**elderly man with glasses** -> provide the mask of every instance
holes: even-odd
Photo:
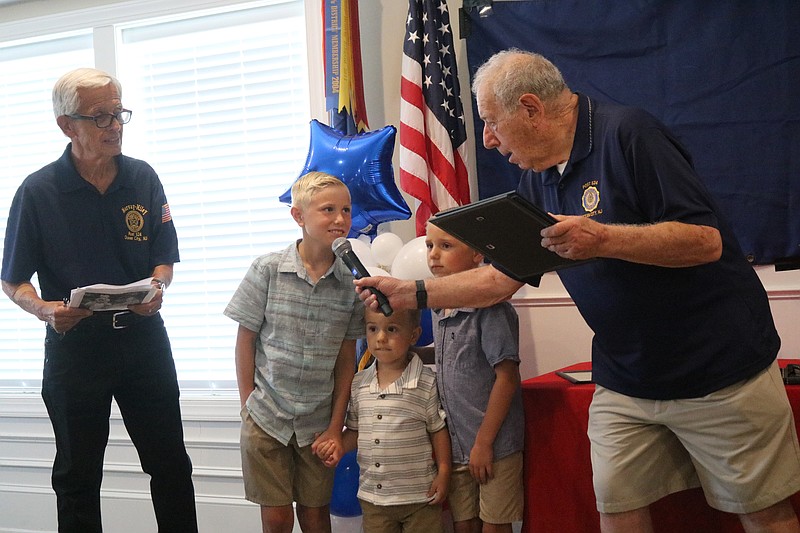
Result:
[[[6,229],[2,267],[2,289],[14,303],[46,323],[45,352],[42,394],[54,430],[56,449],[51,481],[57,497],[59,532],[89,533],[102,531],[100,496],[104,454],[108,439],[111,402],[115,399],[144,471],[151,476],[151,495],[159,530],[177,533],[197,531],[191,462],[184,445],[176,371],[167,334],[160,313],[164,289],[172,281],[173,265],[179,258],[176,232],[160,179],[148,164],[121,154],[123,125],[131,120],[132,112],[122,107],[120,83],[112,76],[94,69],[77,69],[59,78],[52,92],[57,126],[71,140],[61,158],[26,177],[13,199]],[[156,288],[153,300],[114,311],[94,311],[66,305],[71,289],[99,283],[123,286],[150,277]],[[37,273],[41,297],[30,279]]]

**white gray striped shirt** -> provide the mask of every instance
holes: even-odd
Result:
[[[444,413],[440,406],[435,372],[424,366],[418,356],[412,353],[410,362],[399,379],[383,390],[379,389],[375,364],[357,374],[352,383],[350,404],[346,422],[348,428],[358,432],[358,448],[357,459],[360,470],[358,497],[376,505],[395,505],[426,502],[428,492],[437,472],[433,456],[430,434],[445,428]]]

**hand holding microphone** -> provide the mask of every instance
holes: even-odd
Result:
[[[341,258],[352,273],[357,280],[364,277],[370,277],[370,274],[366,268],[361,262],[355,252],[353,251],[351,243],[344,237],[339,237],[332,242],[332,249],[335,255]],[[377,289],[372,287],[366,287],[370,292],[375,295],[381,311],[387,317],[391,315],[393,311],[385,295]]]

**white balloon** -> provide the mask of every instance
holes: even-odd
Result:
[[[363,531],[362,526],[362,516],[348,517],[342,517],[331,515],[331,529],[332,533],[360,533]]]
[[[371,252],[370,246],[357,238],[349,238],[347,239],[351,244],[352,248],[356,255],[364,266],[373,266],[377,264],[374,259]]]
[[[366,266],[368,272],[369,272],[370,276],[391,276],[391,274],[385,270],[377,266],[371,266]]]
[[[395,258],[404,245],[403,241],[398,235],[388,232],[376,236],[372,243],[371,249],[373,257],[378,265],[391,266]]]
[[[410,241],[403,246],[393,261],[391,271],[392,276],[403,280],[424,279],[432,277],[432,274],[429,269],[427,263],[427,249],[424,236],[420,236]]]
[[[357,239],[363,242],[368,245],[370,245],[371,241],[371,239],[369,235],[366,235],[362,234],[358,236]]]

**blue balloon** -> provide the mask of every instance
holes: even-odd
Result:
[[[431,310],[429,309],[423,309],[421,312],[421,317],[420,324],[422,331],[420,336],[414,346],[422,347],[427,346],[433,343],[432,319]]]
[[[362,511],[357,496],[359,480],[359,467],[356,461],[356,457],[357,449],[345,454],[337,465],[334,476],[333,492],[329,508],[331,515],[342,517],[350,517],[362,515]]]
[[[310,124],[310,147],[301,176],[310,171],[323,171],[340,179],[349,187],[352,204],[352,223],[350,237],[356,237],[360,234],[376,235],[379,223],[410,218],[411,212],[395,183],[392,162],[396,128],[390,125],[374,131],[353,135],[346,135],[313,119]],[[284,203],[291,204],[291,188],[278,198]]]

